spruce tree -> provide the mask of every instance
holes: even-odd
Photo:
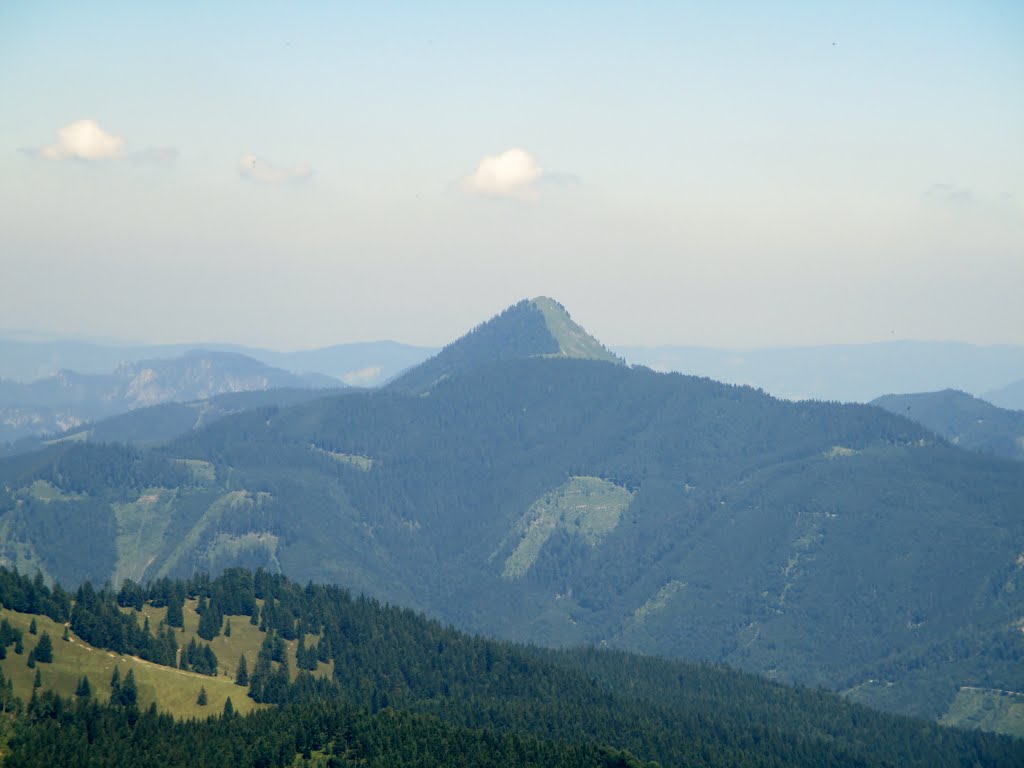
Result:
[[[226,700],[224,705],[223,716],[225,719],[229,719],[233,718],[235,713],[232,701],[229,695]]]
[[[64,628],[63,635],[62,639],[67,642],[70,642],[70,635],[69,626],[65,624]]]
[[[208,696],[205,687],[201,687],[196,701],[197,705],[202,706],[206,706],[208,702]]]
[[[37,622],[35,617],[33,617],[30,624],[29,631],[30,634],[35,635],[38,633]]]
[[[235,677],[235,683],[240,686],[247,686],[249,683],[249,678],[246,658],[243,653],[239,659]]]
[[[44,630],[40,637],[34,652],[35,660],[41,663],[52,663],[53,659],[53,646],[51,638],[47,632]]]
[[[33,690],[38,689],[42,687],[42,682],[41,673],[39,669],[37,669],[34,677],[33,686]]]
[[[82,699],[86,699],[90,698],[92,694],[91,685],[87,676],[83,676],[76,687],[75,696]]]
[[[122,706],[129,707],[134,707],[137,703],[137,688],[133,669],[132,671],[130,668],[121,685],[120,691],[119,702]]]

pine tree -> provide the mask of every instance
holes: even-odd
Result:
[[[29,633],[35,636],[38,632],[37,622],[34,616],[31,621],[29,629]]]
[[[166,623],[173,627],[184,628],[183,601],[177,594],[173,594],[168,603],[168,607],[166,619]]]
[[[24,646],[22,638],[20,633],[15,642],[15,653],[20,655],[24,653]]]
[[[40,637],[34,652],[35,660],[41,663],[52,663],[53,659],[53,644],[48,632],[44,631]]]
[[[121,685],[120,696],[120,702],[122,706],[129,707],[134,707],[137,703],[137,688],[133,669],[132,671],[130,668]]]
[[[64,628],[63,635],[62,639],[67,642],[70,642],[70,633],[69,626],[65,624]]]
[[[35,648],[29,652],[27,660],[27,666],[30,668],[36,668]]]
[[[246,658],[243,653],[239,659],[235,677],[235,683],[240,686],[247,686],[249,683],[249,678]]]
[[[231,637],[231,622],[229,617],[225,623],[223,633],[225,637]]]
[[[110,681],[111,695],[110,699],[112,703],[118,703],[120,697],[121,685],[121,677],[119,668],[116,665]]]
[[[90,699],[92,694],[91,685],[87,676],[83,676],[76,687],[75,696],[82,699]]]
[[[229,719],[233,718],[235,713],[232,701],[229,695],[226,700],[224,705],[223,716],[225,719]]]
[[[206,706],[208,702],[208,696],[205,687],[201,687],[196,701],[197,705],[202,706]]]
[[[39,669],[37,669],[34,677],[33,686],[33,690],[38,689],[42,687],[42,682],[41,673]]]

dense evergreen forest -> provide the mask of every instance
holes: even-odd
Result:
[[[157,647],[171,626],[140,627],[140,607],[162,604],[170,617],[180,600],[198,600],[211,638],[245,621],[261,628],[265,640],[238,693],[280,706],[245,716],[217,714],[204,721],[179,722],[112,697],[107,705],[88,692],[71,701],[37,690],[12,725],[5,765],[100,765],[116,754],[120,764],[223,765],[226,754],[237,765],[290,765],[298,755],[318,765],[642,765],[651,760],[666,766],[846,766],[853,765],[956,766],[1024,764],[1022,742],[988,734],[950,730],[924,721],[878,713],[821,690],[788,687],[727,669],[596,650],[549,650],[473,637],[407,610],[386,606],[338,587],[296,584],[275,573],[232,569],[215,578],[161,579],[142,585],[127,581],[117,592],[84,584],[73,594],[0,567],[0,601],[5,609],[40,613],[89,631],[101,648],[124,642],[143,649]],[[276,649],[285,638],[300,645],[296,671]],[[332,678],[314,677],[309,672],[332,662]],[[91,681],[96,690],[108,681]]]
[[[421,610],[469,631],[552,646],[591,644],[734,666],[789,682],[825,686],[877,707],[934,719],[948,715],[964,689],[1024,691],[1024,636],[1021,631],[1024,465],[957,449],[908,419],[868,406],[779,401],[753,389],[593,360],[565,359],[562,346],[594,340],[553,331],[543,312],[519,307],[502,314],[453,345],[389,391],[357,392],[238,413],[154,447],[65,442],[0,462],[0,557],[27,572],[42,571],[49,584],[151,582],[240,566],[350,587],[385,601]]]

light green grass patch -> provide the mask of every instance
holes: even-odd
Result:
[[[567,312],[553,300],[547,297],[538,297],[531,302],[542,313],[549,331],[559,345],[559,354],[566,357],[601,360],[617,363],[621,361],[571,319]]]
[[[687,586],[686,583],[676,580],[672,580],[667,583],[653,596],[649,599],[641,606],[634,611],[633,617],[636,621],[641,623],[645,621],[649,615],[660,611],[664,609],[675,595]]]
[[[961,687],[947,711],[939,721],[943,725],[996,732],[1018,737],[1024,737],[1024,693],[969,687]]]
[[[50,502],[71,501],[81,498],[80,494],[69,493],[62,490],[48,481],[39,479],[26,488],[22,489],[21,494],[32,498],[39,501],[50,503]]]
[[[38,637],[28,634],[31,619],[36,618],[39,632],[47,631],[54,642],[54,661],[50,664],[37,664],[44,688],[71,698],[82,675],[88,676],[94,697],[102,701],[109,700],[111,679],[115,666],[119,668],[123,680],[129,669],[133,670],[137,682],[139,707],[145,708],[155,701],[159,710],[181,718],[217,715],[222,712],[226,699],[230,696],[235,712],[244,713],[266,706],[257,704],[246,696],[246,689],[234,684],[232,677],[212,677],[153,664],[134,657],[122,656],[106,650],[93,648],[72,633],[70,642],[62,641],[63,626],[45,617],[19,613],[4,609],[0,615],[24,632],[25,654],[15,654],[12,646],[8,647],[8,657],[0,663],[5,675],[13,681],[15,693],[27,702],[31,695],[35,671],[27,666],[28,653],[38,641]],[[208,704],[204,708],[196,704],[199,692],[204,686],[208,695]]]
[[[136,501],[128,503],[116,503],[112,505],[117,522],[116,548],[118,559],[113,583],[118,586],[126,577],[141,583],[147,570],[157,557],[164,541],[164,535],[172,515],[175,491],[159,488],[145,489]]]
[[[214,464],[207,461],[196,459],[172,459],[172,461],[182,464],[188,468],[192,474],[193,481],[199,485],[212,485],[216,480],[216,469]]]
[[[314,445],[309,446],[314,450],[330,457],[338,462],[350,465],[364,472],[370,471],[375,463],[374,459],[363,455],[331,451],[320,448]]]
[[[503,573],[505,579],[521,578],[535,562],[543,546],[557,528],[582,537],[590,546],[595,546],[618,525],[622,514],[632,501],[633,494],[625,488],[598,477],[576,476],[532,504],[515,528],[513,536],[520,538],[519,543],[505,562]]]
[[[246,490],[226,492],[214,501],[192,529],[183,539],[164,563],[156,575],[157,577],[166,576],[177,565],[179,560],[187,553],[194,550],[207,528],[218,523],[226,510],[243,506],[257,507],[270,501],[271,497],[269,493],[262,492],[252,493]]]

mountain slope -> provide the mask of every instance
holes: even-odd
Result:
[[[139,453],[89,445],[64,445],[0,464],[0,481],[10,489],[0,505],[3,557],[71,583],[87,575],[99,583],[117,573],[140,579],[257,564],[308,578],[345,583],[390,601],[423,609],[466,628],[553,644],[592,642],[728,663],[792,680],[851,690],[864,701],[933,717],[941,716],[961,685],[1021,690],[1024,651],[1017,623],[1024,572],[1017,563],[1024,527],[1018,511],[1024,492],[1022,467],[949,448],[909,421],[870,407],[781,402],[749,389],[589,361],[537,358],[501,362],[446,380],[427,399],[388,392],[346,394],[276,411],[254,411],[223,419],[160,450]],[[91,553],[87,561],[67,557],[82,548]]]
[[[338,755],[326,764],[460,764],[459,732],[468,730],[481,743],[467,765],[489,764],[509,741],[548,740],[548,751],[526,760],[507,755],[496,764],[569,765],[640,768],[647,759],[668,766],[923,766],[1012,765],[1020,745],[999,736],[957,732],[920,721],[875,713],[824,691],[790,688],[724,669],[594,650],[552,651],[472,637],[415,614],[352,595],[342,588],[295,584],[279,576],[235,569],[215,579],[162,580],[145,589],[131,583],[116,594],[83,585],[74,596],[53,594],[28,578],[0,570],[2,602],[24,608],[33,603],[74,630],[67,644],[56,641],[52,661],[37,664],[44,690],[30,705],[26,726],[12,742],[13,764],[70,765],[82,755],[117,754],[123,763],[131,741],[152,743],[154,730],[173,743],[184,737],[168,717],[160,729],[147,722],[137,730],[109,727],[117,711],[61,706],[48,695],[47,688],[70,690],[83,674],[92,673],[93,697],[106,699],[113,666],[139,671],[139,703],[188,715],[205,714],[193,699],[204,678],[173,669],[176,652],[149,666],[127,656],[129,643],[151,645],[155,626],[163,647],[196,632],[216,647],[221,674],[209,680],[209,710],[232,694],[249,708],[254,701],[286,705],[253,716],[266,733],[284,736],[273,751],[282,766],[295,764],[294,753]],[[18,692],[28,692],[32,676],[15,650],[0,665],[19,679]],[[172,605],[183,605],[184,634],[162,628]],[[353,736],[372,713],[383,718],[375,739]],[[36,644],[35,638],[7,627],[0,645]],[[108,642],[82,654],[79,630]],[[245,761],[207,755],[208,764],[272,764],[268,759]],[[249,679],[235,685],[241,655],[248,657]],[[229,754],[251,745],[250,722],[241,721],[247,736]],[[417,723],[435,732],[443,725],[447,738],[430,739]],[[157,749],[140,762],[165,764]],[[43,633],[60,626],[40,617]],[[11,614],[23,630],[30,616]],[[124,719],[137,720],[140,713],[129,706]],[[88,715],[77,721],[61,714]],[[192,607],[202,610],[197,623]]]
[[[407,392],[427,392],[447,378],[495,361],[540,356],[598,360],[619,364],[623,362],[575,323],[561,305],[546,296],[520,301],[444,348],[436,355],[398,377],[388,385],[389,389]]]
[[[963,392],[952,390],[945,390],[940,392],[883,396],[874,400],[872,404],[914,420],[954,444],[967,449],[1024,461],[1024,412],[1003,409]]]
[[[138,408],[162,403],[200,400],[226,393],[264,390],[285,387],[309,389],[337,388],[343,386],[335,379],[319,374],[298,375],[274,368],[239,354],[220,352],[192,351],[179,358],[142,360],[134,363],[123,363],[111,374],[80,374],[73,371],[60,371],[56,375],[25,384],[0,380],[0,443],[34,435],[60,433],[92,421]]]

